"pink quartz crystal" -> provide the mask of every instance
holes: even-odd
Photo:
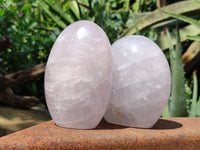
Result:
[[[52,49],[47,63],[45,75],[45,94],[48,108],[54,121],[58,126],[70,128],[87,129],[95,128],[103,117],[110,98],[112,75],[112,64],[111,45],[105,33],[99,26],[92,22],[88,21],[78,21],[68,26],[58,37]]]
[[[164,109],[168,102],[169,94],[170,96],[171,80],[170,69],[167,61],[164,54],[158,46],[151,40],[143,36],[134,35],[125,37],[118,40],[112,45],[113,65],[113,81],[111,99],[104,117],[109,122],[115,124],[132,127],[149,128],[153,126],[160,117]]]

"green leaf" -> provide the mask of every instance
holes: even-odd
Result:
[[[81,19],[83,16],[82,11],[80,7],[80,3],[79,5],[78,0],[75,0],[77,4],[80,16]]]
[[[174,72],[175,68],[174,70],[175,62],[175,50],[173,46],[171,36],[168,30],[168,29],[167,27],[166,31],[168,39],[169,47],[170,60],[171,72],[171,83],[175,82],[173,81],[174,79],[173,74],[174,76]],[[173,92],[171,87],[171,94]],[[171,101],[170,99],[169,104]]]
[[[80,19],[80,14],[79,7],[76,1],[71,1],[69,4],[70,8],[75,15],[78,20]]]
[[[169,118],[170,116],[169,112],[169,108],[168,103],[162,115],[163,118]]]
[[[184,15],[179,15],[172,13],[168,12],[164,12],[174,18],[178,19],[191,24],[200,29],[200,22],[196,20],[189,17],[183,16]]]
[[[193,79],[193,91],[192,102],[189,113],[189,117],[195,117],[196,115],[196,106],[197,102],[198,90],[198,85],[197,76],[194,72]]]
[[[45,2],[56,12],[60,15],[60,19],[62,17],[64,20],[65,21],[68,23],[70,23],[70,24],[74,22],[76,20],[72,19],[72,18],[69,14],[63,11],[60,4],[58,3],[52,3],[48,1]]]
[[[193,0],[195,1],[200,4],[200,1],[198,0]]]
[[[169,104],[170,116],[173,117],[182,117],[187,115],[186,104],[185,90],[184,79],[184,70],[183,66],[182,53],[180,37],[179,32],[178,25],[178,21],[176,27],[177,36],[177,40],[175,54],[175,58],[174,62],[171,66],[172,72],[172,89],[170,105]]]
[[[110,2],[106,2],[105,7],[106,14],[109,14],[110,12]]]
[[[152,12],[149,12],[142,15],[136,22],[139,30],[141,30],[152,25],[168,18],[170,18],[170,16],[162,12],[169,11],[167,12],[172,12],[176,14],[180,14],[197,10],[199,10],[200,6],[198,3],[192,0],[186,0],[188,1],[183,1],[177,2],[167,6],[163,7]],[[134,34],[136,31],[135,27],[134,22],[129,21],[129,22],[127,25],[128,28],[126,30],[125,29],[121,37]],[[129,19],[131,20],[131,18]]]
[[[135,14],[139,12],[140,6],[140,0],[136,0],[134,4],[133,3],[132,8]]]
[[[196,105],[196,116],[200,117],[200,96]]]
[[[132,16],[132,18],[135,30],[136,30],[136,34],[139,35],[140,35],[140,30],[139,32],[138,25],[136,19],[136,14],[135,16],[132,12],[130,16]]]
[[[41,1],[40,4],[42,5],[40,5],[47,15],[53,19],[51,20],[54,20],[56,24],[60,26],[60,27],[64,29],[67,25],[56,15],[49,11],[51,10],[48,9],[48,5],[46,3]]]
[[[166,31],[169,45],[170,59],[170,65],[173,66],[175,65],[175,50],[173,45],[171,36],[168,30],[168,28]],[[171,73],[173,70],[172,68]]]
[[[129,9],[130,0],[125,0],[124,5],[124,11],[128,11]]]
[[[187,39],[191,40],[198,41],[200,42],[200,36],[188,36]]]
[[[186,39],[187,41],[188,36],[194,36],[200,34],[200,30],[193,25],[189,25],[185,27],[180,29],[180,34],[181,42],[185,41]],[[165,35],[163,36],[158,38],[157,42],[161,49],[164,50],[168,49],[169,47],[169,43],[167,35]],[[177,44],[176,43],[176,32],[172,31],[171,34],[171,40],[173,45]]]
[[[31,8],[31,5],[27,4],[23,6],[21,10],[24,11],[25,11]]]
[[[4,15],[5,13],[6,12],[2,9],[0,9],[0,17]]]
[[[39,24],[35,21],[31,23],[29,27],[29,29],[31,29],[37,26]]]

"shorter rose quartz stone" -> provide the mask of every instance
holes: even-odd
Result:
[[[106,120],[111,123],[130,127],[149,128],[153,126],[160,117],[166,106],[167,105],[171,87],[171,80],[170,69],[167,61],[164,54],[158,46],[151,40],[143,36],[134,35],[136,36],[129,36],[122,38],[118,40],[112,45],[113,65],[113,83],[112,88],[111,99],[106,112],[104,116]]]
[[[88,129],[95,128],[103,117],[110,98],[112,77],[112,62],[111,45],[105,33],[99,26],[92,22],[88,21],[78,21],[68,26],[58,37],[51,51],[47,64],[45,74],[45,94],[48,108],[54,121],[58,126],[70,128],[83,129]]]

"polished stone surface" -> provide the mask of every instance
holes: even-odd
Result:
[[[159,118],[167,104],[170,93],[171,84],[171,80],[170,69],[167,61],[164,54],[161,50],[154,42],[147,38],[143,36],[133,35],[135,36],[129,36],[122,38],[117,41],[112,45],[113,65],[113,83],[112,88],[111,99],[104,117],[110,123],[126,126],[133,127],[145,128],[149,128],[153,126]]]
[[[54,121],[58,126],[71,128],[84,129],[88,129],[95,128],[103,117],[110,98],[112,77],[112,62],[111,45],[105,33],[99,26],[92,22],[88,21],[78,21],[67,27],[58,37],[53,47],[49,56],[45,73],[45,95],[49,111]]]

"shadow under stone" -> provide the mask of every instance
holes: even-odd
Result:
[[[158,120],[155,125],[151,128],[149,129],[152,130],[163,130],[181,128],[183,125],[180,123],[173,121],[165,119],[162,119],[162,118]],[[120,129],[131,128],[129,127],[118,125],[112,124],[105,121],[105,119],[102,119],[98,126],[93,130],[103,130],[112,129],[110,130],[115,129]],[[136,128],[139,129],[147,129],[148,131],[148,128]],[[134,128],[136,127],[131,127]]]
[[[100,130],[113,129],[121,129],[128,128],[130,127],[120,126],[122,125],[117,125],[106,122],[104,118],[103,118],[99,124],[94,130]]]
[[[157,122],[151,129],[158,130],[172,129],[181,128],[183,125],[180,123],[174,121],[168,120],[167,121],[167,117],[166,119],[159,119]]]

